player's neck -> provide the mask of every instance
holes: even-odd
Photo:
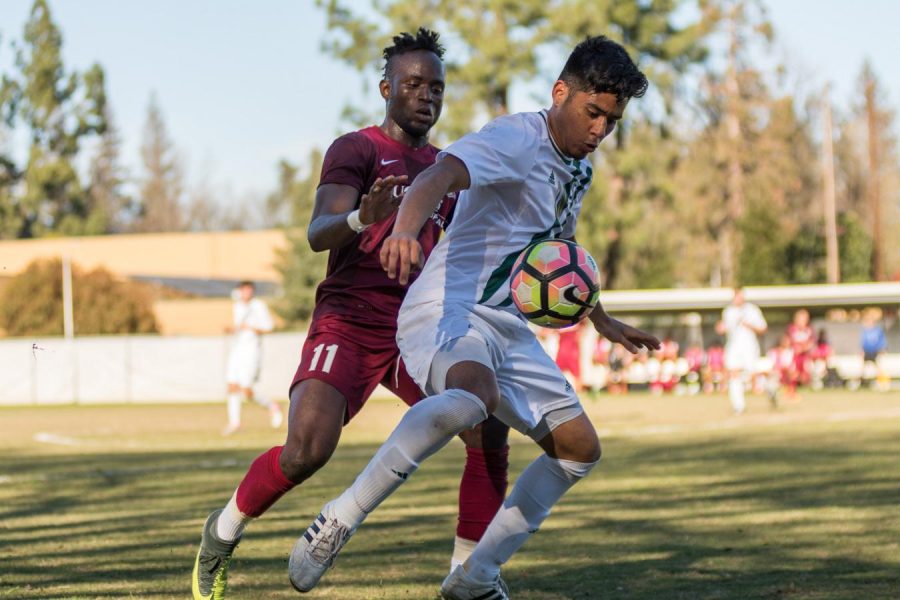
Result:
[[[383,123],[379,126],[386,136],[401,144],[417,149],[427,145],[428,140],[427,136],[412,136],[405,131],[395,122],[386,117]]]

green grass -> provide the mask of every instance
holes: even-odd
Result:
[[[762,398],[751,398],[749,415],[730,418],[725,397],[600,397],[585,403],[604,438],[604,463],[566,496],[536,536],[507,565],[503,573],[516,600],[609,599],[900,599],[900,394],[826,392],[806,395],[803,402],[772,413]],[[266,429],[264,412],[246,406],[247,432],[233,438],[219,438],[224,405],[27,407],[0,410],[0,598],[189,598],[189,574],[204,518],[228,499],[250,461],[263,450],[282,441],[282,434]],[[457,485],[463,462],[463,447],[456,441],[433,458],[360,529],[310,600],[433,599],[447,570],[455,523]],[[331,464],[250,527],[232,565],[230,598],[297,598],[286,579],[286,557],[295,540],[325,501],[340,492],[363,466],[403,411],[396,400],[375,400],[348,429]],[[536,447],[515,434],[511,455],[512,479],[536,456]]]

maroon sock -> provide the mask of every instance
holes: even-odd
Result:
[[[256,458],[238,487],[236,500],[238,508],[242,513],[250,517],[259,517],[289,490],[296,485],[285,477],[280,467],[279,460],[283,446],[276,446]]]
[[[459,501],[459,517],[457,531],[457,536],[465,539],[479,541],[504,500],[508,484],[507,474],[509,446],[500,449],[467,448],[467,456],[464,473],[460,484]]]

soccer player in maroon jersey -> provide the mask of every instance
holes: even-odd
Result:
[[[290,391],[289,429],[286,444],[269,449],[255,460],[225,508],[213,512],[206,522],[192,577],[193,597],[204,600],[224,598],[228,563],[248,521],[259,516],[289,490],[306,480],[329,460],[338,443],[342,428],[360,409],[380,382],[411,406],[423,396],[401,363],[395,339],[397,315],[407,288],[385,274],[378,257],[383,239],[391,233],[398,205],[409,183],[434,161],[439,150],[428,143],[428,133],[440,115],[444,90],[443,50],[437,34],[421,27],[415,36],[405,33],[394,37],[394,44],[384,49],[385,69],[379,88],[387,106],[384,122],[337,138],[326,154],[307,238],[314,251],[329,250],[327,274],[317,290],[315,310]],[[460,514],[453,560],[456,565],[464,561],[504,499],[507,483],[508,427],[492,418],[461,436],[467,444],[467,459],[460,489]],[[419,240],[427,254],[433,248],[452,213],[455,198],[447,196],[420,232]]]
[[[811,353],[815,345],[815,334],[810,324],[810,315],[806,309],[800,309],[795,312],[792,322],[787,329],[787,334],[791,341],[794,359],[794,370],[796,374],[796,381],[789,389],[789,399],[794,399],[796,384],[805,385],[809,383],[809,364],[811,360]]]

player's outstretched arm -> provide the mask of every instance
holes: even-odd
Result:
[[[317,252],[346,246],[356,238],[359,232],[351,227],[348,222],[348,215],[355,210],[359,199],[358,221],[363,225],[368,225],[387,218],[396,210],[399,203],[399,197],[393,194],[394,187],[407,183],[407,175],[377,178],[368,192],[359,197],[359,192],[355,187],[339,184],[323,184],[317,191],[311,220],[308,230],[308,240],[312,249]]]
[[[426,221],[434,212],[446,194],[468,188],[470,184],[469,173],[463,162],[452,155],[445,155],[442,159],[418,175],[406,193],[399,210],[392,234],[383,242],[380,256],[382,265],[390,278],[397,278],[400,283],[406,285],[412,268],[421,268],[424,258],[422,251],[417,239],[418,235]]]
[[[612,342],[622,344],[630,353],[636,353],[642,348],[659,350],[660,342],[655,336],[628,325],[609,316],[599,302],[589,316],[597,331]]]

